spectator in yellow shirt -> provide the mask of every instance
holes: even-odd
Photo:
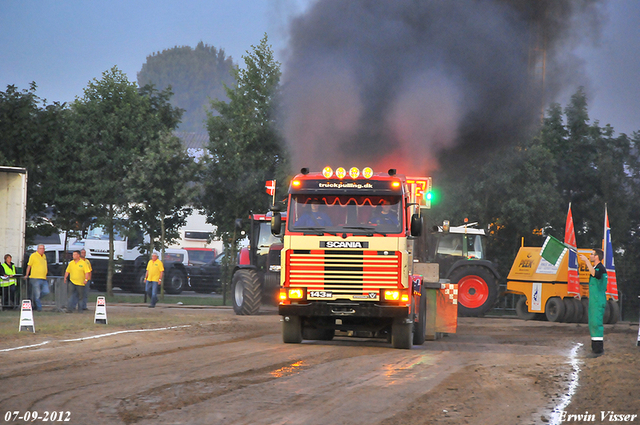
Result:
[[[72,312],[75,308],[77,303],[79,313],[82,312],[82,295],[86,284],[90,275],[86,262],[80,257],[80,251],[77,250],[73,252],[73,260],[68,265],[64,277],[65,285],[68,277],[71,282],[72,292],[69,302],[69,312]]]
[[[85,261],[87,265],[87,270],[89,274],[88,279],[84,287],[83,293],[82,304],[82,310],[87,310],[88,308],[87,306],[88,294],[90,290],[90,286],[92,281],[92,267],[90,261],[86,257],[86,250],[82,249],[80,252],[81,259]]]
[[[164,269],[163,263],[158,259],[158,255],[155,253],[153,253],[151,259],[148,263],[145,276],[146,284],[146,292],[150,297],[151,301],[149,307],[154,308],[157,302],[157,297],[158,287],[162,280]]]
[[[47,260],[45,254],[45,248],[43,244],[37,246],[37,251],[31,254],[28,261],[25,276],[27,276],[31,285],[32,291],[32,296],[35,308],[38,312],[42,310],[41,297],[45,296],[50,293],[47,278],[47,274],[48,270],[47,265]]]

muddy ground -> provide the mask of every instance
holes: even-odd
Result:
[[[337,337],[331,342],[306,341],[301,344],[282,344],[280,332],[280,318],[273,309],[256,316],[235,316],[231,310],[160,307],[153,309],[122,305],[109,307],[110,318],[119,314],[154,315],[169,318],[171,326],[186,325],[171,329],[121,333],[93,339],[85,338],[125,330],[111,325],[96,325],[95,330],[60,335],[6,336],[0,342],[0,423],[8,412],[60,412],[74,424],[478,424],[529,424],[562,423],[551,411],[564,402],[564,423],[610,423],[611,415],[603,420],[600,411],[640,416],[640,347],[636,347],[638,323],[621,323],[605,326],[605,355],[594,359],[584,357],[590,346],[587,325],[523,321],[513,318],[460,318],[458,333],[408,350],[395,350],[384,340]],[[579,367],[576,393],[568,397],[573,371]],[[42,345],[10,351],[6,349],[38,344]],[[569,415],[586,415],[586,422]],[[92,320],[92,312],[80,320]],[[640,423],[638,416],[628,423]]]

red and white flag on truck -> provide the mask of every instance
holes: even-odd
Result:
[[[617,280],[611,240],[611,231],[608,218],[607,208],[605,204],[604,242],[603,244],[604,258],[604,264],[607,271],[607,285],[606,294],[611,296],[613,299],[618,300]]]
[[[568,260],[567,291],[569,295],[580,298],[580,288],[577,257],[577,253],[570,250]],[[572,246],[572,247],[577,248],[575,233],[571,209],[571,202],[569,206],[565,229],[565,236],[564,240],[565,244]]]
[[[270,181],[266,181],[265,187],[266,189],[266,193],[267,193],[272,196],[275,195],[276,185],[276,180],[268,180]]]

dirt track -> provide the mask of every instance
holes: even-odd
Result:
[[[551,410],[558,405],[567,391],[572,370],[568,355],[578,342],[586,345],[577,351],[580,369],[578,390],[565,410],[567,414],[597,413],[597,420],[584,423],[601,423],[600,410],[611,410],[619,414],[640,414],[640,348],[635,346],[638,324],[621,323],[605,327],[606,356],[595,359],[584,358],[589,340],[586,325],[526,322],[515,319],[461,318],[457,334],[407,350],[394,350],[385,341],[338,337],[332,342],[305,342],[299,345],[281,344],[279,317],[274,312],[251,317],[236,317],[231,310],[214,309],[194,310],[171,308],[146,309],[119,306],[110,308],[109,315],[135,308],[142,314],[183,315],[186,327],[150,332],[128,333],[81,341],[62,341],[87,335],[68,335],[38,347],[1,352],[0,391],[0,422],[7,411],[68,411],[73,424],[409,424],[533,424],[549,422]],[[10,338],[0,342],[0,349],[12,348],[25,343]],[[97,335],[115,331],[104,326],[91,333]],[[30,345],[46,340],[36,335]]]

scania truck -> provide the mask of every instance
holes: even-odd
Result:
[[[427,297],[426,289],[432,287],[444,300],[445,296],[457,314],[451,287],[451,299],[439,281],[437,264],[426,265],[414,263],[413,239],[423,231],[418,197],[425,194],[416,189],[416,179],[399,175],[392,169],[385,173],[376,173],[368,167],[361,170],[355,167],[350,169],[325,167],[323,171],[312,173],[304,167],[291,181],[288,198],[288,209],[281,256],[281,285],[279,297],[279,313],[282,317],[283,342],[298,343],[304,339],[331,340],[338,330],[344,335],[388,338],[394,348],[408,349],[414,344],[422,344],[428,332]],[[277,234],[282,226],[278,211],[274,208],[272,231]],[[434,266],[435,273],[416,273],[420,266]]]

